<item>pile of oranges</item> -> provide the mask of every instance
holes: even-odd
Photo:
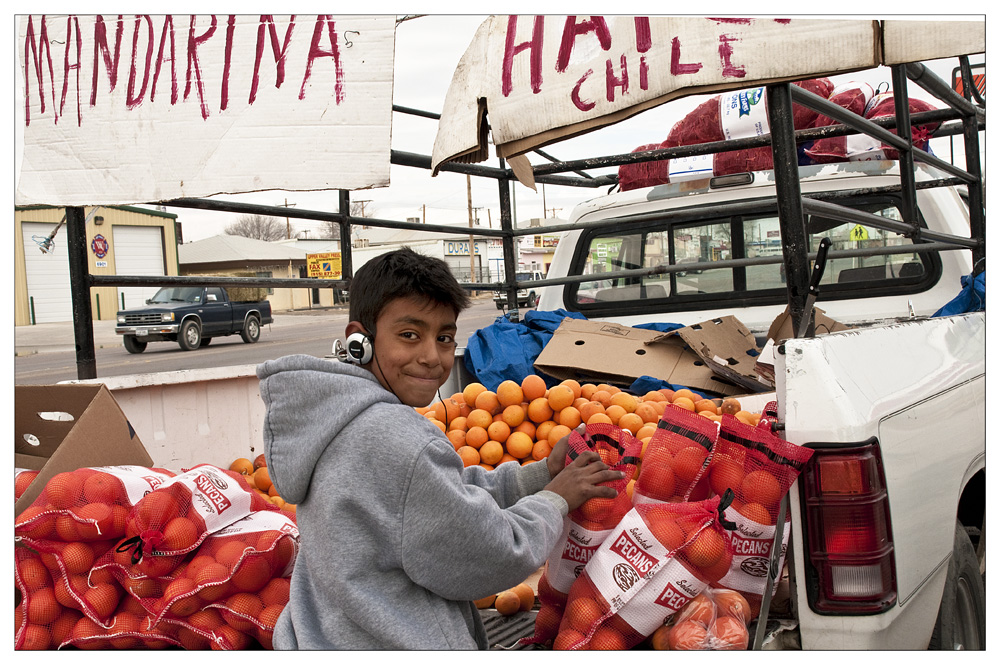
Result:
[[[238,458],[231,463],[228,470],[241,473],[252,489],[256,491],[271,503],[281,509],[294,513],[296,509],[296,504],[289,503],[279,495],[270,478],[266,463],[265,457],[262,453],[252,461],[247,458]]]
[[[730,414],[748,425],[756,425],[761,415],[744,411],[737,398],[706,399],[688,389],[660,389],[637,396],[605,383],[582,383],[569,379],[549,388],[540,376],[531,373],[520,382],[505,379],[494,392],[475,382],[449,397],[417,410],[445,433],[466,466],[478,465],[488,469],[512,460],[523,465],[545,459],[556,442],[581,424],[610,423],[628,431],[647,445],[666,406],[671,404],[719,422],[724,414]]]
[[[475,601],[476,607],[480,609],[496,609],[501,616],[510,616],[521,611],[529,611],[534,607],[536,598],[534,589],[526,582],[522,582],[514,587]]]

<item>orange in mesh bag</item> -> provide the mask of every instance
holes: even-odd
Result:
[[[53,539],[69,542],[118,539],[124,536],[129,512],[146,494],[170,480],[174,474],[165,470],[134,466],[88,467],[57,474],[51,478],[37,499],[15,519],[15,536],[32,538],[36,540]]]
[[[567,464],[585,451],[596,451],[611,469],[621,471],[624,475],[622,479],[603,484],[613,487],[618,493],[615,498],[596,497],[588,500],[567,515],[562,535],[547,560],[538,585],[539,611],[536,617],[535,634],[530,638],[522,639],[519,644],[545,644],[555,638],[565,599],[572,585],[590,558],[612,529],[631,508],[631,500],[625,490],[628,482],[634,475],[642,445],[629,431],[607,423],[595,423],[586,426],[583,434],[573,430],[568,441]]]
[[[159,556],[182,555],[197,548],[206,536],[245,517],[254,511],[278,511],[276,507],[251,489],[241,474],[208,464],[201,464],[172,478],[137,502],[129,513],[124,542],[119,546],[119,550],[130,550],[134,564],[138,563],[147,555]]]
[[[629,649],[640,643],[727,570],[732,556],[728,532],[731,526],[720,515],[731,496],[686,503],[648,503],[637,506],[630,511],[602,544],[571,588],[558,634],[553,644],[554,649],[592,650]]]
[[[650,638],[650,646],[655,650],[745,650],[749,643],[748,624],[750,620],[750,611],[748,601],[738,592],[726,589],[714,589],[709,586],[672,617],[668,623],[656,630]]]
[[[706,471],[708,460],[718,437],[719,427],[716,422],[674,405],[668,405],[658,423],[644,453],[632,495],[632,505],[654,502],[698,501],[709,495]]]
[[[734,556],[730,570],[718,581],[717,586],[740,591],[750,603],[753,617],[758,616],[766,584],[781,501],[812,455],[812,450],[787,442],[772,433],[770,424],[776,417],[776,403],[769,403],[763,411],[764,415],[757,426],[750,426],[729,415],[723,416],[719,440],[709,467],[709,476],[714,492],[733,491],[735,498],[724,514],[736,527],[732,535]],[[779,571],[783,565],[789,536],[789,517],[786,513],[778,566]]]

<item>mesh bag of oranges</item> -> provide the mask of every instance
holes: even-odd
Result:
[[[559,650],[615,650],[632,648],[654,633],[670,617],[728,571],[732,556],[729,534],[730,525],[722,517],[723,507],[731,496],[717,497],[698,502],[648,503],[634,507],[600,546],[570,590],[553,648]]]
[[[668,405],[658,423],[656,430],[648,442],[632,494],[632,501],[635,506],[650,502],[673,501],[695,501],[705,499],[709,494],[708,477],[706,471],[710,455],[718,438],[719,426],[716,422],[680,407]]]
[[[82,468],[71,472],[59,473],[52,477],[32,504],[15,519],[15,537],[26,537],[34,540],[53,539],[65,542],[90,541],[116,539],[124,536],[130,511],[147,493],[169,481],[174,475],[171,471],[134,466],[114,466],[108,467]]]
[[[35,470],[15,468],[14,483],[15,496],[14,496],[16,502],[24,493],[37,476],[39,472]]]
[[[748,425],[729,415],[724,415],[719,439],[709,466],[709,474],[714,492],[724,492],[730,488],[736,497],[726,511],[726,518],[737,526],[732,535],[734,554],[731,570],[718,582],[718,586],[740,591],[750,603],[753,617],[758,615],[766,584],[781,501],[812,455],[812,450],[785,441],[771,431],[770,423],[776,416],[773,404],[763,410],[764,415],[757,426]],[[786,513],[777,570],[783,566],[789,538],[788,517]]]
[[[629,479],[634,475],[642,445],[629,431],[607,423],[595,423],[586,426],[583,434],[573,429],[568,440],[567,464],[584,452],[591,451],[597,452],[609,467],[624,474],[622,479],[605,483],[618,491],[615,498],[596,497],[588,500],[567,515],[562,535],[547,560],[539,584],[539,599],[541,607],[537,616],[535,634],[524,643],[546,643],[554,639],[566,594],[593,554],[615,526],[631,510],[631,501],[625,489]]]
[[[717,589],[709,587],[689,602],[664,625],[657,629],[650,638],[650,646],[655,650],[747,650],[749,643],[748,625],[751,619],[748,601],[738,592],[727,589]]]

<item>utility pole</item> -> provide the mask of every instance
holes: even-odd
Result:
[[[469,225],[470,231],[472,230],[474,225],[472,199],[471,176],[467,174],[467,191],[468,203]],[[470,255],[470,282],[475,281],[474,277],[475,273],[475,242],[474,235],[470,232],[469,239],[470,243],[469,247]]]
[[[286,214],[286,239],[291,239],[290,222],[288,217]],[[297,204],[289,204],[286,197],[285,199],[284,206],[286,209],[291,206],[295,206]]]
[[[426,205],[425,203],[422,207],[422,223],[426,225]]]
[[[546,184],[542,183],[543,208],[543,219],[547,217],[546,197],[545,192],[545,185]]]

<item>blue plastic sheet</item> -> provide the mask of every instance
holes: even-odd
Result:
[[[979,311],[985,311],[986,295],[986,271],[984,270],[978,275],[962,275],[961,280],[962,289],[958,295],[931,316],[933,317],[946,316]]]
[[[528,310],[522,322],[514,323],[505,317],[498,317],[494,323],[479,330],[469,338],[464,356],[465,365],[476,381],[495,391],[502,381],[509,380],[520,382],[529,374],[536,374],[544,379],[549,388],[562,381],[535,369],[533,364],[559,326],[565,318],[587,320],[581,313],[558,309],[551,311]],[[683,326],[675,323],[648,323],[635,325],[634,327],[667,332]],[[664,382],[655,389],[672,386]]]

